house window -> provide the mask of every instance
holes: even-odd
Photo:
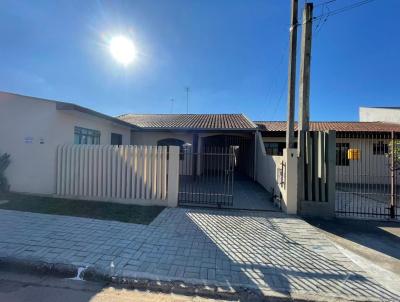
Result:
[[[350,147],[350,144],[348,143],[336,143],[336,165],[339,166],[349,166],[348,151]]]
[[[168,139],[163,139],[158,141],[157,144],[157,146],[179,146],[180,148],[180,160],[183,160],[184,158],[184,154],[183,145],[186,143],[183,141],[178,139],[170,138],[166,138]]]
[[[122,135],[120,134],[115,133],[111,133],[111,145],[122,145]]]
[[[384,155],[389,153],[389,151],[388,144],[387,144],[382,141],[378,141],[377,143],[373,143],[373,154],[376,155]]]
[[[264,144],[267,156],[268,155],[283,155],[283,150],[285,147],[285,143],[283,142],[264,142]]]
[[[75,126],[74,131],[74,143],[77,144],[92,144],[99,145],[100,143],[100,131],[96,130],[79,127]]]

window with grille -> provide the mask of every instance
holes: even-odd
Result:
[[[336,143],[336,165],[339,166],[349,166],[348,151],[350,147],[350,144],[348,143]]]
[[[285,147],[285,143],[283,142],[264,142],[265,150],[267,155],[283,155],[283,150]]]
[[[74,143],[77,144],[90,144],[99,145],[100,143],[100,131],[91,129],[84,128],[76,126],[75,125],[74,132]]]
[[[389,149],[387,144],[382,141],[378,141],[377,143],[373,143],[373,154],[376,155],[384,155],[389,153],[388,151]]]

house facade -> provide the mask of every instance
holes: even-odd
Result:
[[[180,158],[180,162],[187,161],[181,164],[181,173],[187,173],[200,175],[204,170],[206,159],[201,155],[205,153],[230,152],[229,149],[232,145],[237,147],[237,157],[236,170],[251,178],[254,178],[254,138],[257,130],[257,126],[243,114],[139,114],[128,114],[117,117],[137,127],[131,131],[131,142],[136,145],[150,145],[155,146],[172,145],[179,146],[182,150],[186,149],[187,153],[186,158],[183,154]],[[185,167],[190,161],[190,168]]]
[[[10,153],[12,162],[6,171],[8,180],[13,191],[34,193],[51,194],[55,192],[56,150],[57,146],[63,144],[119,144],[130,145],[131,129],[135,127],[123,121],[77,105],[69,103],[41,99],[9,93],[0,92],[0,153]]]
[[[341,183],[345,184],[354,183],[379,184],[386,184],[390,183],[390,161],[389,150],[392,139],[398,140],[400,137],[400,124],[381,122],[310,122],[310,131],[327,131],[331,130],[336,131],[336,183]],[[256,123],[261,131],[265,148],[268,155],[282,155],[285,144],[286,122],[257,121]],[[297,124],[295,124],[295,131],[297,131]],[[396,180],[400,183],[400,179]]]

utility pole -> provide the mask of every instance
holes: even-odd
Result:
[[[189,110],[189,90],[190,88],[188,86],[184,89],[186,89],[186,103],[187,101],[186,108],[187,106],[186,110],[187,108],[186,112],[187,111],[186,113],[188,114]]]
[[[172,99],[174,98],[170,99],[171,105],[171,113],[170,111],[171,115],[173,113],[174,105],[174,99]]]
[[[303,12],[302,23],[303,27],[302,31],[301,48],[301,59],[300,76],[299,99],[299,124],[298,131],[309,131],[309,120],[310,116],[309,111],[310,81],[310,71],[311,55],[312,33],[313,3],[306,3]]]
[[[288,81],[287,116],[286,142],[286,148],[294,148],[294,123],[295,101],[295,92],[296,70],[297,39],[298,15],[298,0],[292,0],[291,7],[291,18],[289,54],[288,75]]]
[[[306,180],[307,176],[306,169],[306,134],[309,130],[309,107],[310,85],[310,73],[311,51],[312,25],[312,19],[313,3],[306,3],[303,10],[302,21],[301,54],[299,94],[299,108],[298,135],[298,200],[300,201],[298,204],[298,209],[301,213],[301,201],[309,199],[309,194],[308,189],[306,190],[307,181]]]

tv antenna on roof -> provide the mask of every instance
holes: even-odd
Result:
[[[171,105],[171,112],[169,113],[173,113],[174,101],[174,99],[172,98],[170,99]]]
[[[187,112],[186,112],[188,115],[189,107],[189,93],[190,87],[188,86],[185,87],[186,93],[186,104],[187,102],[186,106]]]

